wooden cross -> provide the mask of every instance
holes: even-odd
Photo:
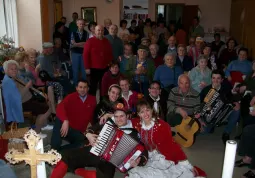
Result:
[[[52,165],[56,164],[61,159],[61,155],[56,151],[55,150],[51,150],[46,153],[41,153],[40,150],[37,150],[36,147],[41,138],[36,133],[34,130],[30,129],[24,136],[24,138],[28,146],[28,149],[24,149],[24,153],[18,151],[14,149],[12,149],[8,152],[6,153],[5,157],[11,164],[15,164],[19,162],[24,161],[31,166],[31,178],[36,178],[37,176],[37,164],[39,164],[42,162],[47,162]]]

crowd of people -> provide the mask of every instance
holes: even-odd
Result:
[[[215,33],[214,37],[215,41],[208,43],[204,41],[204,29],[199,23],[199,18],[195,16],[190,30],[186,33],[181,24],[177,25],[171,24],[169,29],[165,27],[165,21],[153,22],[149,19],[136,21],[132,19],[130,28],[127,28],[127,20],[121,20],[119,27],[112,23],[110,19],[105,19],[104,26],[93,22],[86,23],[84,19],[79,19],[77,13],[73,13],[73,20],[67,28],[65,16],[55,25],[54,44],[49,42],[43,43],[43,50],[40,54],[34,49],[29,49],[17,53],[14,60],[6,61],[3,66],[5,74],[2,83],[3,97],[5,105],[7,123],[16,122],[20,123],[24,122],[23,112],[28,111],[37,116],[34,128],[38,134],[44,128],[48,128],[47,123],[50,117],[54,118],[54,124],[51,142],[51,147],[61,152],[62,159],[53,170],[51,178],[62,178],[68,170],[74,171],[79,168],[88,167],[96,167],[96,177],[113,178],[115,171],[114,166],[89,153],[91,147],[96,145],[97,137],[105,122],[110,120],[119,128],[126,132],[125,128],[132,128],[136,130],[127,133],[144,145],[146,149],[139,158],[132,161],[132,168],[128,172],[127,177],[133,178],[152,177],[167,177],[171,174],[173,178],[206,177],[205,171],[191,165],[181,148],[174,140],[171,128],[181,124],[188,117],[196,117],[200,127],[199,132],[203,134],[212,134],[218,125],[206,122],[200,115],[201,108],[207,95],[212,88],[216,90],[224,103],[233,105],[233,110],[228,116],[226,125],[222,137],[223,143],[230,139],[230,135],[238,122],[243,122],[243,131],[240,136],[239,153],[244,158],[236,162],[237,167],[248,166],[252,169],[255,165],[254,139],[255,113],[255,93],[254,77],[255,65],[248,57],[248,50],[237,43],[233,37],[229,37],[223,42],[219,33]],[[251,178],[255,176],[250,170],[243,176]],[[69,144],[62,145],[62,139],[68,140]]]

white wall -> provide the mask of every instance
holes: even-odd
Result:
[[[148,0],[123,0],[123,5],[125,6],[129,6],[131,9],[133,4],[134,5],[142,6],[142,8],[148,8]]]
[[[208,31],[208,28],[211,28],[218,24],[220,24],[224,26],[227,31],[229,31],[230,25],[231,5],[231,0],[149,0],[149,16],[153,19],[151,20],[155,20],[155,7],[156,3],[182,3],[188,5],[198,5],[202,12],[202,16],[201,23],[204,27],[206,32]]]
[[[17,0],[17,7],[18,27],[19,41],[19,45],[24,47],[25,48],[34,48],[37,50],[41,50],[42,48],[42,35],[41,14],[41,9],[40,0]]]

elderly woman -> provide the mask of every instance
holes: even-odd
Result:
[[[175,66],[176,58],[175,54],[171,53],[167,53],[164,57],[164,62],[166,63],[162,65],[157,68],[155,72],[154,79],[155,81],[159,81],[161,85],[161,88],[168,92],[169,93],[171,89],[177,86],[178,84],[178,78],[183,72],[183,71],[180,66]]]
[[[218,62],[217,60],[217,64],[219,68],[220,69],[225,69],[231,61],[235,60],[237,58],[237,54],[235,48],[237,45],[237,43],[235,39],[231,38],[226,42],[226,47],[228,48],[223,49],[221,53]]]
[[[190,58],[187,54],[186,56],[186,49],[184,45],[178,45],[177,49],[177,53],[176,64],[177,66],[181,66],[184,72],[188,72],[189,71],[194,67],[191,57]]]
[[[198,65],[189,72],[189,77],[191,81],[191,84],[192,88],[199,92],[205,87],[211,84],[211,75],[212,71],[207,67],[207,62],[208,62],[207,58],[203,55],[200,55],[197,62],[198,62]]]
[[[153,110],[150,104],[146,101],[142,100],[137,105],[137,111],[139,118],[132,119],[133,126],[137,129],[141,136],[141,139],[149,153],[149,157],[146,165],[142,167],[136,167],[130,170],[128,173],[129,174],[128,178],[153,178],[157,177],[162,178],[192,178],[199,177],[201,178],[206,176],[205,172],[192,166],[188,160],[187,157],[180,147],[173,139],[171,132],[171,127],[165,122],[161,119],[153,117]]]
[[[158,55],[159,46],[156,44],[151,44],[149,47],[150,53],[150,57],[154,62],[156,68],[164,63],[163,58],[163,57]]]
[[[252,72],[252,64],[251,62],[247,60],[248,53],[248,49],[246,48],[240,48],[239,52],[238,53],[238,60],[235,60],[231,62],[228,66],[225,71],[225,74],[229,81],[234,84],[236,82],[240,82],[240,77],[236,76],[240,74],[235,75],[234,73],[238,72],[243,76],[241,77],[246,78],[246,76],[251,74]]]
[[[23,111],[27,111],[32,112],[33,115],[37,116],[36,122],[36,126],[35,130],[39,133],[43,125],[46,124],[47,120],[51,113],[51,110],[46,103],[43,103],[39,102],[33,98],[32,99],[32,95],[29,90],[32,86],[32,81],[30,80],[25,86],[16,81],[15,78],[17,78],[19,65],[16,61],[12,60],[7,60],[9,61],[4,62],[3,66],[5,73],[5,75],[2,84],[3,93],[3,97],[6,109],[6,114],[7,122],[15,122],[20,123],[24,122]]]

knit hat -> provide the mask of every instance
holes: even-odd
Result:
[[[44,48],[52,48],[54,46],[53,43],[49,42],[44,42],[42,46]]]

